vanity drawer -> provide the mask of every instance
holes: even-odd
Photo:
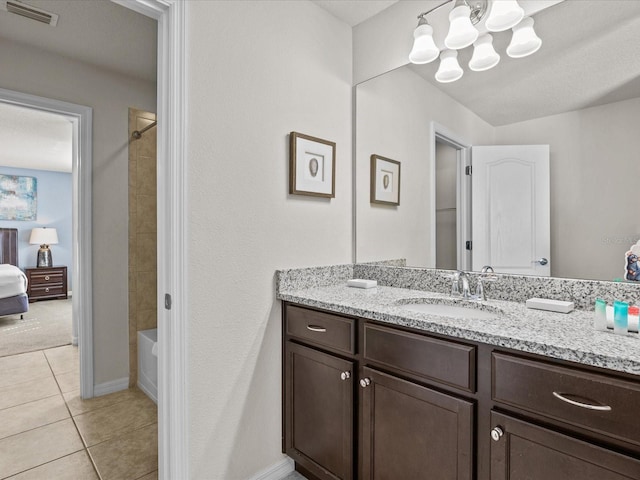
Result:
[[[291,336],[320,346],[326,347],[350,354],[355,354],[355,320],[326,313],[290,305],[286,305],[286,333]]]
[[[365,359],[408,374],[449,385],[471,392],[475,392],[475,381],[476,347],[438,339],[424,335],[407,332],[374,324],[364,323],[364,341],[363,354]]]
[[[540,361],[527,359],[507,354],[493,352],[492,357],[492,397],[494,401],[522,409],[620,440],[640,445],[640,383]]]

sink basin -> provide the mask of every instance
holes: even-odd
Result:
[[[404,309],[417,312],[446,317],[457,318],[467,318],[493,320],[501,318],[500,311],[494,307],[490,307],[485,305],[480,305],[468,303],[458,303],[454,305],[445,303],[440,303],[428,301],[417,303],[404,303],[398,306]]]

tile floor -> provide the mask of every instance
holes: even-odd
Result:
[[[135,388],[88,400],[82,400],[79,395],[78,354],[77,348],[69,345],[61,347],[10,356],[0,357],[0,479],[23,480],[67,479],[80,480],[157,480],[157,407],[144,393]]]

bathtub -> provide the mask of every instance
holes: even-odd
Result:
[[[138,377],[137,386],[157,404],[157,374],[158,370],[157,345],[157,329],[150,329],[137,332],[138,352]]]

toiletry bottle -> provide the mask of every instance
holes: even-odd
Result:
[[[629,306],[628,311],[628,330],[631,332],[639,332],[639,325],[640,307],[636,305],[632,305],[634,306]]]
[[[595,330],[602,331],[607,331],[606,308],[606,303],[603,299],[597,298],[595,301],[594,324]]]
[[[614,333],[626,335],[628,331],[628,303],[620,301],[614,301]]]

